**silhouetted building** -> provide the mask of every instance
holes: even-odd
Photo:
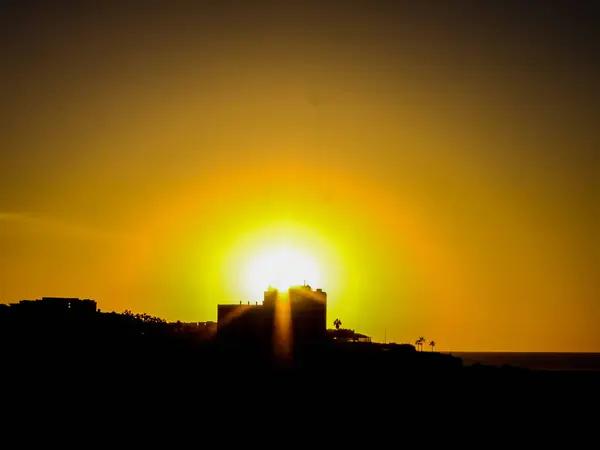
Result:
[[[212,335],[216,334],[217,328],[217,323],[213,321],[207,321],[205,322],[200,322],[199,325],[207,334]]]
[[[178,321],[178,322],[171,323],[169,324],[173,331],[177,333],[183,333],[193,335],[200,339],[210,339],[216,335],[217,327],[217,323],[212,321],[202,322],[182,322]]]
[[[248,343],[267,343],[272,341],[276,326],[289,336],[295,345],[309,345],[323,340],[326,336],[327,293],[320,289],[314,290],[308,285],[292,287],[285,293],[271,288],[264,292],[264,299],[262,304],[244,304],[218,305],[218,313],[217,332],[220,339]]]
[[[334,340],[340,342],[357,342],[370,343],[372,338],[363,334],[357,333],[353,330],[347,329],[333,329],[327,331],[328,335]]]
[[[96,302],[88,299],[70,298],[44,297],[38,300],[22,300],[17,303],[12,303],[6,308],[1,308],[0,321],[0,335],[12,339],[16,339],[22,344],[26,343],[45,346],[48,351],[54,351],[60,348],[72,350],[80,345],[85,347],[85,342],[89,342],[89,338],[94,332],[99,317],[96,307]]]
[[[40,317],[53,317],[68,313],[71,315],[86,315],[95,313],[97,309],[96,301],[88,299],[49,297],[43,297],[42,299],[36,300],[22,300],[19,302],[10,304],[10,311],[20,315]]]

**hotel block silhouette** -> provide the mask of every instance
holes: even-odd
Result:
[[[271,288],[264,292],[263,304],[230,304],[218,305],[217,334],[218,338],[224,341],[246,345],[251,343],[264,344],[270,343],[275,339],[290,339],[294,346],[317,344],[326,339],[327,293],[320,289],[314,290],[308,285],[290,287],[286,292]]]

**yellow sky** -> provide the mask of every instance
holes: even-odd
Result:
[[[96,299],[103,310],[135,310],[174,320],[216,320],[216,303],[261,300],[244,279],[245,264],[277,241],[301,249],[318,263],[319,274],[310,274],[329,295],[328,323],[338,316],[345,326],[381,339],[412,343],[420,335],[436,340],[439,350],[599,351],[598,214],[598,135],[593,119],[598,97],[597,65],[588,59],[596,40],[579,38],[561,20],[569,11],[554,11],[531,22],[519,11],[431,11],[397,7],[382,1],[379,9],[295,10],[170,11],[77,10],[61,15],[41,7],[10,12],[10,42],[2,46],[2,150],[0,162],[0,294],[2,303],[46,296],[76,296]],[[579,28],[593,34],[593,25],[579,21]]]

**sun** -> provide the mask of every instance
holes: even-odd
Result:
[[[338,249],[331,240],[326,238],[319,228],[298,220],[284,219],[266,223],[262,222],[245,230],[229,242],[228,250],[223,259],[221,270],[224,296],[228,296],[234,301],[262,302],[266,290],[270,287],[285,290],[292,286],[297,286],[305,284],[328,291],[337,291],[343,278],[341,269],[343,260]]]
[[[319,285],[320,281],[320,271],[316,260],[307,252],[289,245],[280,245],[265,249],[248,261],[245,270],[245,283],[254,293],[272,287],[282,290],[287,290],[290,286],[301,285],[305,283]]]

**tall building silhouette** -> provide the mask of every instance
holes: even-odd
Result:
[[[234,304],[218,305],[217,335],[220,339],[241,344],[266,344],[279,339],[285,334],[287,339],[296,346],[310,345],[322,341],[326,336],[327,293],[320,289],[314,290],[308,285],[290,287],[286,292],[271,288],[264,292],[263,304]]]

